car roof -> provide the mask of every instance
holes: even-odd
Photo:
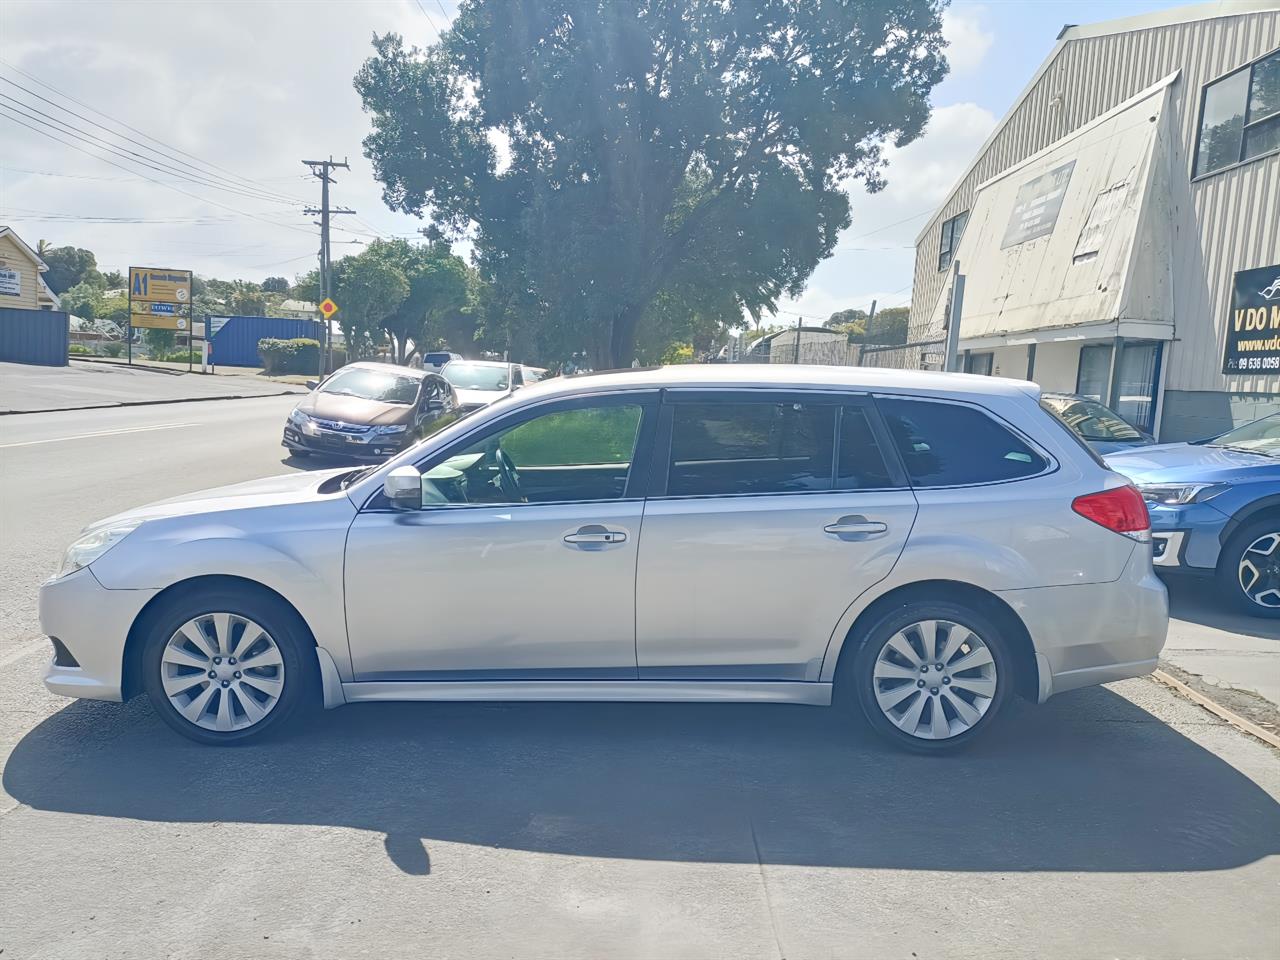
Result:
[[[625,389],[660,388],[698,388],[723,389],[768,387],[775,388],[822,389],[989,396],[1006,395],[1039,396],[1039,386],[1030,382],[983,375],[866,367],[746,363],[742,364],[687,364],[576,375],[543,380],[520,392],[525,397]]]
[[[338,369],[342,370],[355,368],[387,373],[391,373],[420,378],[432,372],[400,365],[373,361],[356,361]]]

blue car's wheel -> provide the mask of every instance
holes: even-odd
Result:
[[[1246,525],[1234,534],[1223,549],[1219,563],[1218,574],[1227,595],[1238,609],[1251,615],[1270,618],[1280,618],[1280,516],[1270,516]]]

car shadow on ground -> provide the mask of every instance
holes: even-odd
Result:
[[[834,710],[772,705],[569,704],[367,704],[308,714],[294,731],[236,748],[206,748],[182,740],[162,726],[144,699],[118,705],[78,701],[41,723],[16,746],[3,777],[9,795],[37,810],[164,822],[231,822],[336,825],[380,832],[390,858],[406,873],[427,874],[434,840],[592,857],[962,871],[1200,871],[1232,868],[1280,852],[1280,806],[1251,780],[1121,696],[1096,687],[1061,696],[1038,710],[1021,704],[985,741],[954,757],[922,757],[896,752]]]
[[[1174,575],[1167,578],[1171,617],[1228,632],[1258,638],[1280,640],[1280,619],[1267,619],[1245,615],[1233,609],[1221,595],[1221,586],[1216,579]]]

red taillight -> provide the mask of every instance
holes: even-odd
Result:
[[[1073,510],[1082,516],[1112,531],[1144,541],[1149,535],[1150,521],[1146,505],[1139,491],[1130,484],[1075,498],[1072,503]]]

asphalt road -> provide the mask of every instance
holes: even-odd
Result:
[[[966,755],[938,760],[897,754],[830,710],[765,705],[371,704],[312,714],[297,732],[232,750],[201,748],[171,734],[140,699],[123,706],[55,699],[38,684],[45,656],[34,619],[34,590],[83,523],[143,501],[285,469],[277,433],[291,400],[272,399],[0,418],[0,748],[6,758],[0,804],[0,958],[545,957],[1280,957],[1280,756],[1146,679],[1066,694],[1039,708],[1023,707]]]

